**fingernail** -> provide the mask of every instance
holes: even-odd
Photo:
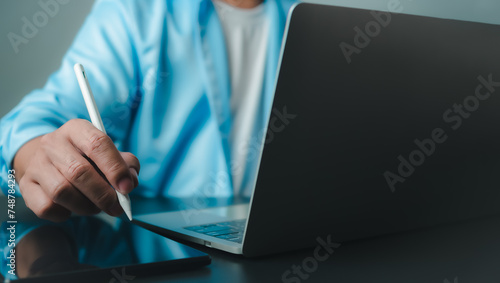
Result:
[[[138,174],[136,169],[134,168],[130,168],[129,170],[132,176],[132,178],[134,181],[134,187],[138,185]]]
[[[124,194],[128,194],[134,187],[132,180],[128,177],[125,177],[118,182],[118,189],[120,193]]]
[[[130,168],[129,170],[131,173],[133,177],[138,178],[138,173],[136,169],[134,168]]]
[[[123,210],[119,202],[117,200],[115,203],[110,210],[110,211],[113,217],[114,216],[118,216],[122,214],[123,212]]]

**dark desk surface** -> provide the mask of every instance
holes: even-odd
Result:
[[[296,282],[360,282],[409,283],[414,282],[459,283],[500,282],[500,215],[460,223],[346,243],[341,244],[328,259],[315,265],[310,261],[314,248],[255,259],[250,259],[197,245],[192,246],[212,256],[212,264],[206,267],[184,272],[169,274],[159,277],[137,278],[129,282]],[[134,213],[154,212],[167,207],[174,208],[179,206],[167,200],[137,198],[132,201]],[[287,280],[282,280],[283,274],[288,270],[292,271],[292,266],[302,266],[305,260],[309,271],[302,274],[302,279],[292,273]],[[25,215],[26,219],[34,216],[24,208],[19,200],[17,210]],[[3,210],[0,215],[0,221],[6,220]]]

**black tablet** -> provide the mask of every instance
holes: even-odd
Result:
[[[137,278],[166,274],[183,270],[197,268],[210,264],[211,260],[210,256],[195,249],[173,241],[124,220],[118,219],[111,221],[97,217],[72,217],[66,222],[59,224],[42,221],[27,223],[3,223],[0,236],[2,247],[3,259],[1,270],[4,277],[18,283],[33,282],[130,282]],[[15,228],[15,245],[9,242],[11,227]]]

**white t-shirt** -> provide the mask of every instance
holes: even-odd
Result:
[[[213,0],[221,22],[226,41],[228,57],[231,86],[230,104],[233,121],[229,139],[231,150],[231,161],[234,191],[235,195],[245,190],[244,194],[248,194],[249,188],[242,188],[242,183],[248,172],[247,167],[256,163],[258,157],[255,153],[249,154],[250,141],[257,139],[251,135],[255,132],[258,113],[262,98],[262,90],[266,58],[269,29],[269,21],[265,14],[263,3],[253,9],[243,9],[232,6],[220,0]]]

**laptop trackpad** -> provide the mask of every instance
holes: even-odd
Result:
[[[227,218],[241,219],[246,218],[248,217],[249,205],[250,204],[239,204],[241,205],[236,205],[220,207],[210,208],[202,210],[205,213],[207,213]]]

